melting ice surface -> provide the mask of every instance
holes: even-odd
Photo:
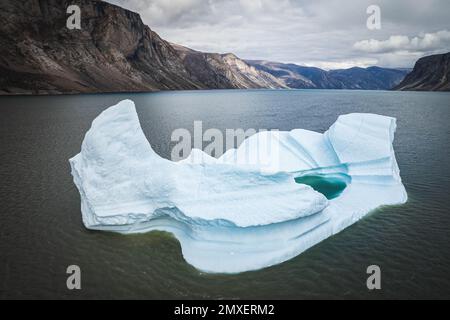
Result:
[[[299,129],[288,132],[263,132],[249,138],[237,149],[230,150],[218,160],[195,149],[187,160],[174,162],[162,158],[153,151],[141,128],[133,101],[126,100],[106,110],[95,119],[83,142],[81,152],[70,160],[74,181],[80,192],[83,222],[87,228],[124,233],[141,233],[157,230],[170,232],[180,241],[183,255],[188,263],[203,271],[217,273],[236,273],[268,267],[290,259],[354,223],[379,206],[406,203],[407,195],[401,180],[392,144],[396,125],[394,118],[371,114],[352,114],[340,116],[327,132],[323,134]],[[249,164],[247,155],[257,153],[264,158],[264,168]],[[261,150],[261,141],[274,142],[278,145],[277,156],[269,150]]]
[[[339,173],[335,174],[318,174],[314,175],[306,174],[295,178],[295,181],[300,184],[305,184],[311,186],[315,190],[323,194],[326,198],[330,200],[338,197],[343,191],[351,181],[351,177],[345,174]]]

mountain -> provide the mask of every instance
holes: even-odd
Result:
[[[387,68],[374,67],[362,68],[355,67],[350,69],[340,70],[334,70],[328,71],[331,77],[342,84],[341,88],[350,89],[379,90],[389,90],[401,82],[408,72],[404,70],[400,70]]]
[[[197,51],[178,45],[172,44],[173,48],[178,51],[185,67],[193,79],[203,84],[209,89],[234,88],[244,89],[247,88],[288,88],[283,81],[270,74],[251,66],[231,53],[226,54],[210,53],[205,53]]]
[[[242,60],[233,54],[205,53],[167,42],[142,22],[138,14],[106,2],[93,0],[77,0],[76,4],[81,6],[82,30],[70,30],[66,27],[67,7],[73,4],[71,0],[0,0],[0,94],[54,94],[116,92],[135,92],[165,90],[277,88],[352,89],[390,89],[400,83],[408,71],[375,67],[325,71],[318,68],[264,61]],[[397,87],[401,90],[448,90],[449,54],[420,59],[412,73]]]
[[[362,68],[355,67],[348,69],[326,71],[318,68],[312,67],[301,66],[294,64],[285,64],[281,63],[257,60],[247,60],[248,63],[258,69],[269,73],[283,80],[286,85],[292,88],[336,89],[353,89],[376,90],[388,90],[399,84],[408,72],[406,69],[392,69],[376,67]]]
[[[285,85],[291,88],[314,88],[316,87],[310,77],[304,76],[302,71],[303,67],[293,64],[285,64],[281,63],[258,60],[246,60],[247,63],[252,66],[259,70],[263,71],[272,75],[278,78],[285,83]],[[311,68],[311,73],[314,69],[321,70],[316,68]]]
[[[420,91],[450,91],[450,52],[445,54],[440,54],[424,57],[417,61],[412,72],[408,74],[405,78],[395,89],[409,91],[415,90]]]
[[[202,85],[191,80],[178,54],[171,46],[143,23],[139,15],[116,6],[101,1],[81,0],[76,3],[82,7],[82,30],[70,30],[66,28],[66,8],[73,3],[67,0],[31,0],[25,1],[4,0],[0,1],[0,19],[2,23],[0,30],[0,90],[6,93],[59,93],[145,91],[161,89],[198,89]]]
[[[26,1],[2,0],[0,4],[0,68],[0,94],[34,94],[112,92],[137,92],[141,91],[221,88],[273,88],[284,87],[283,83],[269,74],[257,70],[235,56],[231,55],[205,54],[192,52],[180,53],[179,47],[175,48],[144,24],[138,14],[105,2],[92,0],[80,0],[76,2],[82,9],[82,30],[70,30],[66,28],[67,8],[74,1],[64,0],[30,0]]]

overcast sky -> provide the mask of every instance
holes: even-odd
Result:
[[[418,58],[425,55],[450,51],[450,0],[444,0],[288,0],[107,0],[110,2],[140,13],[145,23],[164,38],[169,41],[202,51],[223,53],[232,52],[244,59],[259,59],[315,66],[328,69],[345,68],[356,66],[412,67]],[[369,30],[365,24],[369,16],[366,12],[368,7],[373,4],[381,8],[381,30]]]

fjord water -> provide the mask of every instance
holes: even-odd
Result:
[[[1,149],[0,186],[0,298],[147,298],[152,299],[183,298],[255,298],[299,299],[307,298],[450,298],[450,200],[447,194],[450,186],[449,146],[450,93],[423,92],[339,91],[292,90],[288,91],[210,91],[39,97],[0,97],[0,145]],[[68,159],[79,152],[85,134],[94,118],[106,108],[127,97],[135,101],[143,129],[154,149],[162,156],[168,158],[175,143],[170,141],[172,130],[179,128],[193,129],[195,120],[202,120],[204,129],[248,128],[289,130],[299,128],[323,132],[342,114],[354,112],[368,112],[397,117],[398,127],[394,146],[409,200],[407,205],[381,208],[337,235],[330,238],[290,261],[263,270],[234,275],[203,274],[184,262],[178,241],[169,234],[160,232],[127,236],[112,233],[88,231],[82,226],[79,195],[72,181]],[[66,270],[69,265],[79,265],[82,272],[82,291],[68,291],[66,285]],[[367,266],[380,265],[382,273],[382,290],[374,292],[366,288]],[[345,187],[339,181],[331,185],[317,178],[310,182],[334,193]]]

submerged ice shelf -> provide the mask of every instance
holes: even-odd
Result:
[[[379,206],[406,203],[407,195],[401,180],[392,144],[396,127],[395,118],[371,114],[353,114],[341,116],[325,134],[298,129],[288,132],[261,132],[249,138],[237,149],[230,150],[217,160],[195,149],[189,158],[179,162],[173,162],[162,158],[153,151],[141,128],[133,101],[126,100],[106,110],[95,119],[83,142],[81,152],[70,160],[74,181],[80,192],[83,222],[87,228],[124,233],[141,233],[157,230],[170,232],[180,241],[183,255],[188,263],[205,272],[235,273],[259,269],[286,261],[354,223]],[[249,163],[247,155],[256,153],[264,160],[264,168]],[[278,143],[277,156],[270,150],[261,150],[261,141]]]

